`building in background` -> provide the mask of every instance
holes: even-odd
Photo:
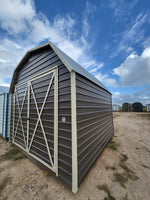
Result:
[[[146,107],[147,112],[150,112],[150,104],[147,104]]]
[[[119,113],[120,109],[120,105],[116,104],[113,104],[112,107],[112,111],[118,111]]]
[[[9,94],[7,93],[0,93],[0,135],[2,135],[6,140],[9,136],[9,117],[8,117],[10,109],[9,108]]]
[[[122,111],[126,112],[130,112],[134,109],[132,109],[132,104],[128,103],[124,103],[123,105],[122,103]]]
[[[137,102],[133,103],[133,112],[143,112],[143,106],[140,102]]]

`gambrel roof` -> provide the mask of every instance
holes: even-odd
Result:
[[[17,72],[21,65],[24,61],[26,59],[30,56],[30,54],[38,50],[46,47],[49,46],[51,47],[60,59],[68,69],[70,72],[73,71],[74,71],[85,77],[101,87],[110,93],[108,89],[103,85],[103,83],[96,78],[85,69],[82,67],[80,65],[67,55],[61,50],[57,47],[51,42],[49,42],[44,44],[31,49],[27,51],[25,55],[20,62],[16,68],[14,72],[13,77],[11,83],[9,92],[11,93],[13,89],[14,82],[17,74]]]

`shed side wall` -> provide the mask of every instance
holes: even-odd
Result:
[[[78,178],[79,184],[84,176],[97,158],[101,152],[113,135],[114,130],[113,129],[113,123],[112,108],[111,95],[106,91],[82,76],[76,73],[76,87],[77,109],[77,142],[78,150],[77,148],[78,156]]]
[[[71,96],[70,77],[70,73],[56,54],[52,49],[48,48],[47,49],[41,50],[30,56],[28,60],[22,65],[17,73],[15,84],[19,84],[29,79],[34,76],[39,74],[56,66],[58,66],[58,121],[58,176],[62,178],[64,180],[71,185],[72,183],[72,163],[71,152],[72,154],[71,147]],[[12,104],[11,111],[11,125],[10,129],[12,131],[10,132],[11,136],[10,140],[12,140],[13,120],[13,99],[12,97],[11,104]],[[64,117],[65,118],[65,122],[63,122]],[[40,89],[39,92],[40,94]]]
[[[4,133],[3,128],[3,124],[4,118],[3,120],[4,116],[3,117],[4,113],[4,111],[3,113],[4,107],[4,96],[5,98],[4,94],[0,94],[0,133],[3,137],[3,131]]]

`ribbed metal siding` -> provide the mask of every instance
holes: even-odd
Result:
[[[56,54],[55,55],[54,51],[49,48],[44,50],[43,50],[32,55],[27,62],[22,65],[20,69],[17,73],[17,77],[14,84],[18,84],[25,81],[26,80],[57,65],[58,67],[58,99],[59,103],[58,108],[58,117],[59,115],[58,124],[58,176],[59,176],[64,180],[70,184],[71,184],[72,179],[71,148],[71,99],[70,78],[70,74],[66,67],[63,64]],[[48,114],[44,116],[43,117],[43,122],[44,126],[48,128],[53,128],[49,126],[53,126],[53,122],[51,122],[51,116]],[[43,157],[44,157],[44,151],[43,153],[38,149],[43,149],[41,141],[36,141],[40,143],[37,150],[37,144],[34,150],[34,152],[35,152],[39,155]],[[52,97],[49,101],[52,105],[54,101]],[[46,83],[46,80],[43,80],[43,83],[39,83],[41,88],[41,85]],[[42,95],[41,90],[39,87],[39,95]],[[11,127],[13,127],[13,122],[11,118]],[[44,118],[47,117],[45,116],[50,117],[49,119]],[[30,116],[31,119],[33,119],[33,116]],[[37,117],[35,111],[35,118]],[[64,120],[63,119],[65,118],[65,122],[63,122]],[[13,105],[12,107],[11,111],[12,109],[13,111]]]
[[[4,94],[0,94],[0,134],[3,135],[3,120],[4,116],[3,116],[4,102]]]
[[[116,104],[112,105],[112,111],[120,111],[120,106],[118,105],[114,105]]]
[[[0,133],[6,140],[8,136],[7,132],[8,134],[8,115],[9,99],[9,95],[6,93],[2,93],[4,94],[0,94]]]
[[[150,112],[150,104],[147,104],[146,107],[147,112]]]
[[[76,74],[77,108],[77,140],[78,150],[77,148],[78,156],[78,178],[79,184],[82,179],[94,162],[108,142],[113,135],[113,127],[112,108],[111,95],[106,91],[90,81],[78,74]]]

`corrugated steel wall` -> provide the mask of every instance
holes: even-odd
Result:
[[[0,134],[3,135],[3,109],[4,105],[3,107],[4,103],[4,95],[2,94],[0,94]]]
[[[133,112],[143,112],[143,105],[141,103],[137,102],[133,103],[132,107],[133,105]]]
[[[146,107],[147,112],[150,112],[150,104],[147,104]]]
[[[17,77],[14,84],[18,84],[30,78],[55,66],[58,66],[58,98],[59,102],[58,109],[58,166],[58,175],[60,177],[71,185],[72,183],[72,164],[71,153],[72,155],[71,146],[71,97],[70,78],[70,74],[66,67],[63,64],[54,51],[49,48],[44,49],[33,54],[29,58],[26,63],[23,64],[17,73]],[[47,132],[53,129],[53,123],[51,114],[48,114],[45,109],[45,113],[42,117],[43,124],[46,129],[47,126]],[[31,152],[41,157],[44,157],[45,153],[40,151],[44,151],[43,146],[42,148],[40,137],[38,139],[34,141],[34,149],[30,149],[35,152]],[[38,86],[38,91],[35,93],[39,93],[39,98],[42,94],[42,87],[44,87],[46,83],[46,79],[40,82],[34,84],[37,89]],[[30,122],[32,119],[32,124],[34,127],[36,122],[32,118],[37,118],[35,108],[33,104],[32,108],[32,113],[30,117]],[[53,92],[49,101],[50,105],[47,104],[47,107],[52,106],[54,103]],[[11,119],[11,131],[13,127],[13,117]],[[11,116],[13,116],[13,106],[11,108]],[[51,139],[51,146],[52,146],[51,150],[53,153],[53,145]],[[32,127],[30,127],[30,134],[32,134]],[[18,141],[22,139],[21,136],[18,138]],[[13,97],[11,105],[13,105]],[[11,141],[12,139],[12,131],[11,133]],[[27,110],[24,110],[26,115]],[[25,123],[24,121],[24,126],[26,126]],[[52,107],[48,109],[53,109]],[[36,139],[39,136],[37,135]],[[18,136],[19,137],[19,133]]]
[[[120,111],[120,106],[118,105],[112,105],[112,111]]]
[[[94,162],[110,139],[113,135],[113,125],[112,108],[111,95],[106,91],[90,81],[78,74],[76,74],[76,89],[77,97],[76,95],[77,101],[77,140],[78,150],[77,148],[78,156],[78,178],[79,184],[82,179]]]
[[[3,135],[3,126],[4,128],[3,124],[4,116],[3,115],[4,111],[3,113],[4,103],[4,94],[0,94],[0,134]]]
[[[122,111],[126,112],[130,112],[133,111],[133,106],[132,105],[128,103],[124,103],[123,105],[122,103]]]
[[[6,140],[9,135],[8,134],[8,117],[9,101],[9,97],[8,93],[2,93],[4,94],[0,94],[0,133]]]

